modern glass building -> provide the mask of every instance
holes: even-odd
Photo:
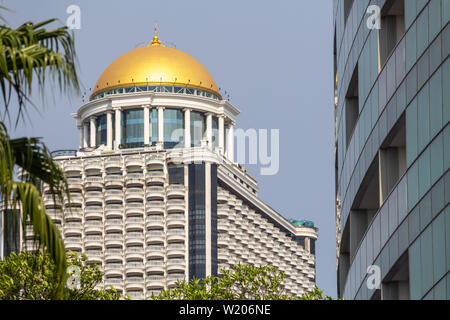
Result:
[[[355,0],[335,0],[334,5],[335,119],[337,261],[338,295],[350,299],[450,299],[450,209],[448,205],[450,198],[450,58],[450,0],[444,0]]]
[[[55,158],[67,176],[72,201],[55,202],[47,187],[43,188],[45,208],[60,228],[67,249],[87,254],[89,263],[98,263],[104,272],[103,287],[112,286],[136,299],[146,299],[163,289],[173,287],[177,280],[196,278],[220,274],[220,270],[234,264],[273,265],[286,272],[287,278],[283,284],[288,294],[299,295],[312,290],[315,285],[315,243],[317,231],[313,224],[287,220],[259,199],[257,183],[241,166],[234,162],[234,142],[233,127],[239,111],[227,101],[222,99],[214,80],[206,69],[192,57],[176,49],[162,46],[156,35],[151,45],[130,51],[112,62],[99,78],[89,101],[74,114],[80,133],[80,150],[54,154]]]

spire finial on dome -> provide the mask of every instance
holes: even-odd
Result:
[[[157,32],[157,25],[155,22],[155,31],[153,40],[151,41],[151,45],[154,46],[159,46],[161,45],[161,41],[158,39]]]

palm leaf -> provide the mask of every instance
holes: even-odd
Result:
[[[79,86],[76,68],[76,55],[74,45],[73,34],[69,32],[66,26],[48,30],[44,27],[57,20],[51,19],[35,24],[28,22],[24,23],[15,30],[5,25],[0,25],[0,89],[2,93],[5,107],[4,116],[9,115],[9,106],[12,93],[16,95],[19,107],[16,124],[21,117],[27,102],[31,102],[28,98],[31,92],[33,80],[36,79],[39,92],[43,93],[48,75],[51,81],[56,82],[60,90],[64,92],[69,89],[74,89],[79,93]]]
[[[39,144],[37,139],[20,139],[10,140],[5,126],[0,121],[0,189],[4,204],[4,212],[6,213],[8,208],[14,210],[21,209],[22,215],[22,228],[26,233],[26,221],[32,221],[34,233],[42,246],[44,250],[48,250],[55,263],[58,279],[58,297],[62,298],[63,292],[64,282],[66,274],[66,260],[64,244],[60,232],[46,213],[44,204],[41,196],[36,186],[32,183],[34,179],[42,177],[42,181],[52,185],[56,193],[62,195],[64,188],[63,186],[67,184],[62,172],[56,165],[51,158],[45,146]],[[13,171],[16,164],[20,166],[28,172],[29,182],[22,181],[18,182],[13,180]]]

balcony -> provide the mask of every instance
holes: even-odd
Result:
[[[81,219],[83,216],[83,210],[80,208],[70,207],[64,209],[64,216],[66,219],[70,218],[74,218]],[[54,220],[58,220],[61,221],[63,216],[63,214],[60,210],[59,213],[57,210],[49,209],[51,210],[46,210],[47,214]]]
[[[164,166],[165,162],[165,161],[164,157],[160,157],[148,156],[146,160],[146,166],[155,167],[160,167]]]
[[[123,276],[123,269],[106,269],[105,267],[105,271],[104,273],[106,277],[119,277]],[[116,289],[120,290],[119,289],[119,288],[116,287]],[[123,288],[120,289],[121,291]]]
[[[140,188],[127,188],[126,192],[125,193],[125,198],[127,202],[130,201],[143,201],[144,199],[144,193],[142,189]]]
[[[45,208],[47,209],[56,208],[54,207],[59,207],[59,209],[62,205],[58,198],[55,195],[55,202],[53,199],[51,195],[47,196],[44,196],[44,200],[43,200]]]
[[[103,202],[103,193],[99,191],[87,191],[85,194],[85,200],[87,205],[90,204],[94,204],[101,205]]]
[[[123,250],[121,249],[106,249],[105,252],[105,260],[108,261],[122,261],[123,259]],[[111,266],[118,266],[119,264],[115,263],[117,264],[106,264],[106,266],[104,267]],[[121,267],[121,264],[120,265]],[[122,267],[121,268],[122,270]]]
[[[153,295],[157,297],[164,288],[162,287],[158,287],[160,288],[156,288],[148,289],[146,294],[146,298],[147,300],[151,300]]]
[[[83,169],[81,162],[77,161],[66,161],[64,165],[64,170],[66,173],[73,172],[79,173],[84,170]]]
[[[164,264],[163,260],[148,260],[146,264],[146,272],[149,273],[164,273]]]
[[[103,237],[101,236],[86,236],[84,240],[84,245],[86,249],[89,248],[102,248],[103,244]]]
[[[171,229],[169,229],[167,235],[167,240],[171,242],[176,241],[184,241],[185,237],[186,237],[185,230]]]
[[[142,248],[126,248],[125,255],[127,261],[130,260],[138,260],[136,259],[144,260],[144,249]]]
[[[123,206],[120,204],[106,204],[105,207],[105,214],[106,218],[115,217],[122,217],[123,215]]]
[[[220,203],[226,203],[228,200],[228,193],[222,190],[218,190],[217,195],[217,201]]]
[[[102,219],[103,217],[103,208],[100,206],[89,206],[85,208],[85,218],[90,219]]]
[[[161,185],[165,183],[166,176],[164,172],[165,171],[148,171],[146,177],[146,184],[149,185]]]
[[[165,211],[165,205],[163,201],[148,201],[146,204],[146,213],[148,214],[159,213],[163,214]]]
[[[153,200],[163,200],[164,198],[164,188],[161,186],[148,186],[146,190],[146,199],[150,201]]]
[[[219,234],[217,240],[218,246],[221,247],[226,247],[228,246],[229,238],[226,234]]]
[[[218,263],[218,270],[220,274],[221,272],[221,270],[226,269],[230,268],[229,267],[229,265],[225,262],[221,262],[223,263]]]
[[[125,166],[128,168],[126,169],[133,168],[142,168],[143,166],[143,156],[129,156],[125,158]]]
[[[184,214],[178,213],[169,213],[167,217],[167,223],[168,227],[184,227],[186,223]]]
[[[97,233],[102,233],[103,231],[103,225],[102,221],[96,220],[87,220],[85,223],[85,225],[84,230],[86,234]]]
[[[81,235],[82,233],[82,226],[81,222],[72,222],[68,223],[65,223],[64,226],[64,234],[66,237],[70,235]]]
[[[88,261],[93,262],[97,262],[95,263],[101,264],[103,259],[103,255],[102,251],[86,251],[86,254],[88,258]]]
[[[220,262],[224,262],[228,261],[229,257],[229,253],[228,250],[220,249],[218,251],[218,259]]]
[[[164,247],[162,246],[147,246],[146,251],[146,257],[148,260],[152,258],[164,258]]]
[[[185,271],[186,265],[185,261],[184,259],[176,258],[174,259],[168,259],[167,264],[167,270],[170,272],[178,271],[182,272]]]
[[[126,215],[135,214],[143,215],[144,213],[144,205],[145,204],[136,202],[137,203],[126,203]]]
[[[121,279],[107,279],[109,278],[105,279],[104,285],[105,289],[110,289],[108,288],[113,287],[117,290],[123,290],[123,280]]]
[[[105,159],[105,165],[104,163],[105,170],[109,171],[110,170],[115,170],[119,171],[122,167],[121,160],[119,157],[115,157],[113,158],[109,158]]]
[[[144,272],[144,265],[143,263],[139,263],[129,262],[130,263],[126,263],[126,273],[129,274],[143,274]]]
[[[122,175],[114,174],[115,175],[109,174],[111,175],[106,175],[105,180],[105,187],[122,187],[123,185],[123,177]]]
[[[81,238],[67,237],[64,239],[65,249],[74,251],[78,251],[82,250],[82,242]]]
[[[221,232],[228,232],[228,231],[230,227],[229,223],[227,221],[223,221],[219,220],[217,224],[218,231]]]
[[[127,246],[137,244],[143,244],[144,240],[144,236],[143,233],[129,232],[125,235],[125,242]]]
[[[146,277],[146,285],[147,289],[157,289],[164,288],[165,284],[165,280],[164,276],[156,275],[151,275]]]
[[[173,275],[169,274],[167,280],[168,287],[175,287],[177,282],[185,280],[185,276],[183,275]]]
[[[69,190],[81,190],[83,187],[83,183],[81,178],[68,178],[67,180],[69,188]]]
[[[143,187],[144,183],[143,174],[141,173],[130,173],[125,176],[126,187],[134,186],[139,187]]]
[[[87,176],[85,180],[85,188],[103,188],[103,178],[100,176]]]
[[[127,292],[127,293],[131,298],[133,300],[143,300],[144,298],[143,292]]]
[[[143,290],[144,288],[144,278],[142,277],[132,277],[130,278],[126,278],[125,282],[125,286],[127,290],[136,290],[140,289]]]
[[[229,214],[229,210],[230,210],[228,205],[218,204],[217,209],[217,215],[219,219],[221,218],[225,219],[228,218]]]
[[[85,170],[88,171],[98,171],[102,170],[102,162],[100,159],[96,159],[94,160],[87,160],[85,163]]]
[[[113,234],[115,235],[110,234],[106,234],[105,239],[105,246],[107,247],[118,246],[122,246],[123,244],[123,235]]]
[[[186,189],[184,185],[169,185],[167,188],[167,197],[170,198],[183,198],[185,197]]]
[[[157,230],[150,230],[152,231],[148,231],[146,235],[146,241],[148,244],[155,243],[160,243],[164,242],[164,234],[162,230],[161,231]]]
[[[185,246],[183,245],[169,245],[167,249],[167,253],[168,257],[183,256],[185,255]]]
[[[164,226],[164,220],[163,215],[148,215],[146,221],[146,227],[148,230],[155,229],[162,229]]]
[[[126,230],[128,231],[139,230],[143,230],[144,228],[144,219],[142,218],[131,217],[127,217],[126,222]]]
[[[123,222],[121,218],[116,218],[112,219],[107,219],[105,222],[105,231],[106,233],[111,232],[121,232],[123,229]]]
[[[167,205],[167,212],[183,212],[184,214],[185,208],[185,200],[177,199],[169,199]]]

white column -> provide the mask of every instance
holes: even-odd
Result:
[[[212,115],[211,113],[207,113],[206,116],[206,136],[208,144],[208,148],[212,150]]]
[[[234,162],[234,123],[230,123],[227,134],[227,158],[232,162]]]
[[[157,107],[158,113],[158,143],[162,144],[163,146],[164,140],[164,107]]]
[[[220,115],[218,119],[218,137],[219,141],[218,143],[219,149],[221,154],[224,154],[224,133],[224,116],[222,115]]]
[[[96,117],[91,117],[90,120],[90,147],[95,147],[96,145]]]
[[[211,205],[212,207],[211,200],[211,163],[207,162],[205,165],[205,259],[205,275],[209,277],[212,273],[212,266],[211,245],[212,247],[211,240]]]
[[[84,130],[83,139],[83,148],[85,148],[89,147],[89,124],[87,123],[86,122],[83,126]]]
[[[112,141],[113,143],[113,136],[112,117],[112,113],[113,112],[109,111],[107,113],[107,148],[108,150],[112,150],[113,148]]]
[[[185,127],[184,134],[185,146],[186,148],[190,148],[191,146],[191,134],[190,115],[191,109],[187,108],[186,108],[182,111],[184,111],[184,119]]]
[[[79,145],[79,149],[83,148],[84,140],[84,129],[82,125],[78,125],[80,126],[77,126],[77,128],[79,131],[79,139],[80,137]]]
[[[144,145],[150,145],[150,110],[149,105],[145,105],[143,106],[144,112]]]
[[[118,150],[121,143],[121,112],[120,108],[116,108],[115,111],[115,150]]]

